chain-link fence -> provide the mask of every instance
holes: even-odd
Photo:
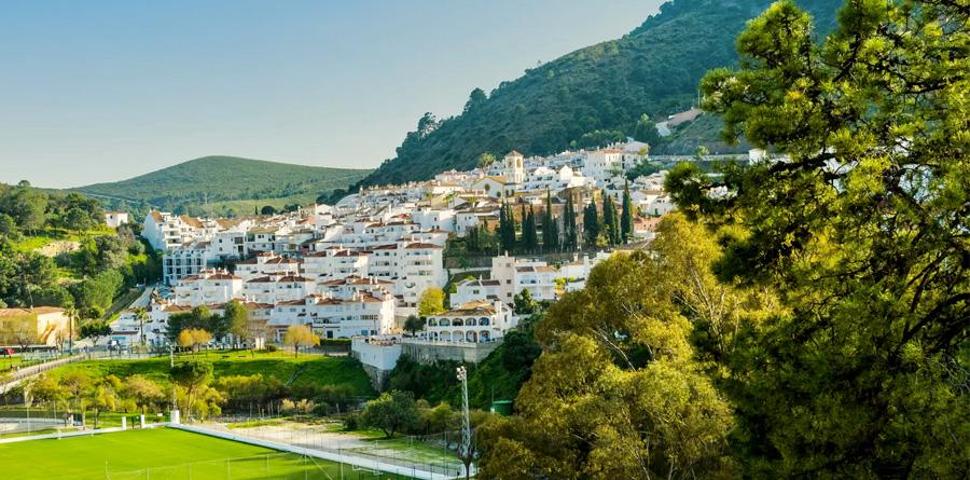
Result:
[[[257,425],[247,427],[230,429],[233,435],[278,443],[311,450],[338,454],[395,466],[415,473],[422,472],[450,478],[463,476],[464,466],[458,459],[454,450],[460,440],[460,434],[456,432],[447,432],[433,435],[396,437],[388,439],[380,438],[365,438],[328,431],[325,427],[313,425],[279,424]]]
[[[332,480],[360,480],[373,479],[392,480],[414,478],[355,467],[348,464],[323,460],[309,456],[285,453],[262,455],[186,463],[177,465],[130,470],[114,469],[110,463],[105,464],[105,480],[225,480],[273,479]]]

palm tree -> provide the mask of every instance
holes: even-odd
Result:
[[[482,174],[484,177],[487,173],[488,168],[496,162],[496,157],[491,152],[485,152],[479,155],[478,162],[478,167],[482,170]]]
[[[148,318],[148,314],[147,310],[143,307],[137,307],[133,309],[134,317],[139,321],[139,343],[141,346],[145,346],[144,323]]]
[[[65,312],[69,320],[69,327],[68,344],[69,354],[73,354],[73,341],[74,333],[73,328],[75,323],[79,323],[82,317],[80,309],[75,306],[70,306],[65,309]]]

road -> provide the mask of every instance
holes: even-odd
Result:
[[[148,285],[143,289],[142,294],[127,308],[129,309],[138,308],[136,307],[146,308],[149,306],[152,292],[155,290],[156,286],[155,284],[151,284],[153,285]]]

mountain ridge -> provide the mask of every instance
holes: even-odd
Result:
[[[709,69],[737,64],[735,38],[747,22],[773,3],[768,0],[677,0],[663,4],[659,13],[649,17],[637,28],[618,39],[599,43],[571,52],[538,67],[526,70],[518,79],[503,82],[487,96],[479,89],[473,90],[462,113],[440,121],[429,113],[421,118],[416,129],[408,133],[395,154],[357,186],[394,183],[430,178],[435,173],[453,168],[466,169],[474,167],[477,156],[484,152],[500,154],[515,149],[527,155],[552,153],[576,146],[586,146],[582,142],[600,143],[632,134],[641,115],[646,114],[655,121],[694,105],[699,80]],[[722,142],[715,127],[719,122],[709,122],[709,126],[679,137],[672,147],[689,150],[703,143],[710,151],[726,153],[739,150]],[[799,0],[799,4],[816,17],[816,25],[823,31],[831,29],[840,0]],[[656,141],[656,153],[690,153],[665,151],[666,144]]]
[[[212,203],[267,199],[281,200],[291,198],[297,203],[312,201],[322,195],[327,195],[337,189],[342,189],[364,177],[372,169],[350,169],[312,166],[224,155],[211,155],[193,159],[119,181],[98,183],[69,189],[99,198],[170,210],[188,210]]]

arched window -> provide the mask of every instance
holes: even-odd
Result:
[[[481,317],[483,318],[480,318],[478,324],[481,326],[488,326],[489,324],[489,318],[485,317]]]
[[[434,327],[437,326],[437,320],[434,318],[432,318],[428,320],[428,326]]]
[[[468,333],[467,331],[466,341],[470,343],[477,343],[477,333],[473,331],[469,331]]]
[[[488,331],[484,330],[480,332],[479,337],[480,341],[482,342],[486,342],[490,341],[490,335]]]
[[[463,322],[462,319],[458,318],[457,318],[453,320],[452,321],[452,326],[463,326]]]
[[[448,319],[444,318],[443,318],[439,320],[439,326],[445,327],[450,326],[450,322]]]

